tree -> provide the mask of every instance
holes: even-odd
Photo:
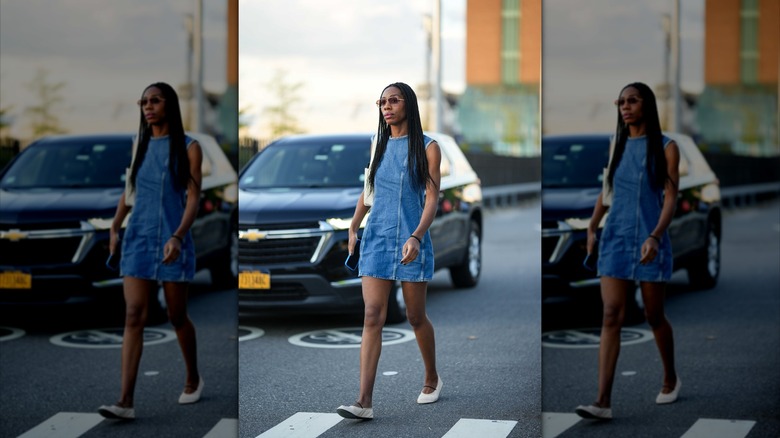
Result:
[[[30,82],[25,85],[35,96],[37,103],[25,109],[25,113],[31,117],[30,127],[33,137],[36,138],[50,134],[59,134],[68,132],[61,127],[59,119],[55,114],[55,107],[64,100],[61,95],[61,91],[66,84],[63,82],[52,83],[48,81],[48,72],[44,69],[39,68],[36,74]]]
[[[272,138],[277,138],[285,135],[305,132],[298,125],[298,121],[294,114],[294,107],[303,100],[298,93],[304,85],[303,83],[290,83],[285,80],[286,72],[278,70],[271,81],[267,85],[275,99],[277,104],[265,107],[263,112],[269,115],[269,126]]]

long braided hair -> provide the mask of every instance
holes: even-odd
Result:
[[[657,105],[654,93],[645,83],[635,82],[624,86],[619,95],[626,89],[630,87],[637,89],[642,100],[642,112],[645,125],[646,145],[646,163],[647,173],[652,186],[657,189],[662,189],[669,178],[667,166]],[[614,175],[624,153],[629,133],[628,125],[624,122],[618,106],[617,111],[617,125],[615,137],[616,141],[612,161],[609,167],[608,180],[609,185],[613,187]]]
[[[432,180],[429,172],[422,127],[416,94],[411,87],[401,82],[396,82],[385,87],[382,92],[391,87],[398,88],[403,96],[408,127],[408,153],[407,166],[411,179],[416,189],[425,188]],[[378,110],[379,118],[376,148],[370,171],[369,184],[373,191],[375,182],[375,176],[387,147],[387,143],[391,135],[390,127],[384,118],[381,106]]]
[[[152,87],[159,89],[163,96],[165,104],[165,118],[168,124],[169,148],[169,167],[175,186],[180,190],[185,190],[191,178],[189,159],[185,142],[185,134],[178,97],[174,89],[166,83],[158,82],[152,84],[145,88],[142,94]],[[136,186],[136,178],[147,151],[152,132],[151,125],[147,123],[144,115],[143,108],[140,108],[140,119],[138,135],[138,147],[135,160],[132,167],[131,178],[131,185]]]

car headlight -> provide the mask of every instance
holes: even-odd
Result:
[[[106,230],[110,229],[113,222],[113,217],[109,218],[92,218],[87,220],[87,224],[88,223],[97,230]],[[121,226],[122,228],[126,228],[127,224],[130,214],[127,214]]]
[[[567,218],[564,222],[568,225],[574,230],[585,230],[588,228],[591,218]],[[608,214],[606,212],[600,221],[599,228],[602,228],[604,225]]]
[[[329,225],[335,230],[339,231],[340,230],[347,230],[350,226],[353,218],[328,218],[325,222]],[[369,213],[367,213],[364,217],[360,224],[360,228],[364,228],[366,224]]]

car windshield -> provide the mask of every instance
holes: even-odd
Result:
[[[565,139],[543,139],[542,144],[542,188],[580,188],[601,187],[602,171],[608,162],[609,154],[609,139],[585,139],[567,138]]]
[[[132,143],[129,138],[106,141],[67,140],[34,144],[25,149],[6,171],[0,181],[0,187],[6,189],[39,188],[77,188],[124,187],[125,168],[130,164]]]
[[[270,145],[257,156],[242,173],[239,183],[240,189],[253,189],[285,187],[290,188],[352,187],[363,187],[364,169],[370,161],[370,141],[366,141],[355,140],[340,142],[322,142],[302,141],[298,143],[279,143]]]

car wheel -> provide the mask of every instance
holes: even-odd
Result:
[[[689,277],[690,283],[695,289],[709,289],[716,286],[720,269],[720,236],[718,230],[713,221],[709,221],[707,226],[705,246],[696,257],[687,269]]]
[[[389,299],[386,319],[386,323],[393,324],[404,322],[407,318],[406,313],[406,305],[404,300],[402,287],[399,281],[393,287],[389,295]]]
[[[228,239],[228,244],[223,253],[224,257],[219,257],[215,263],[211,266],[210,271],[212,280],[212,284],[232,289],[236,287],[238,275],[238,234],[232,219]],[[225,263],[225,260],[229,260],[229,263]]]
[[[450,275],[453,283],[456,288],[464,288],[473,287],[477,285],[481,272],[481,241],[480,226],[475,220],[471,220],[469,229],[466,255],[463,262],[459,265],[450,268]]]

